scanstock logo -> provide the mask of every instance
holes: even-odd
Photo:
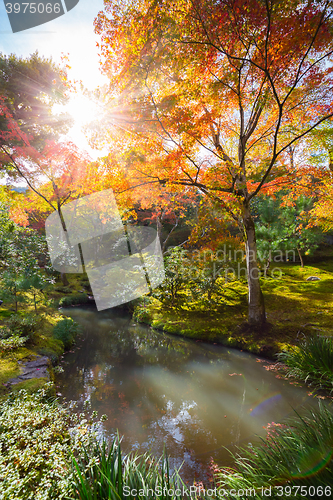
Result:
[[[58,211],[53,212],[47,219],[45,225],[46,235],[51,261],[54,269],[63,273],[82,273],[86,271],[98,310],[104,310],[130,301],[148,293],[162,283],[165,277],[163,258],[157,231],[150,227],[140,226],[123,223],[119,213],[113,191],[109,189],[86,196],[66,204]]]
[[[79,2],[79,0],[37,0],[34,2],[28,2],[24,0],[11,0],[13,1],[4,0],[5,7],[7,12],[13,33],[18,32],[44,24],[61,16],[75,7]]]

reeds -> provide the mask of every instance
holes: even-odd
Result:
[[[332,497],[329,488],[333,487],[333,414],[331,410],[320,403],[318,409],[308,410],[304,417],[297,414],[285,424],[277,424],[273,423],[268,426],[268,434],[261,444],[244,448],[239,450],[240,455],[235,456],[235,469],[222,469],[215,475],[221,489],[254,489],[255,493],[250,498],[263,498],[262,491],[271,488],[271,498],[307,498]],[[238,498],[230,495],[229,498]]]
[[[333,391],[333,341],[332,337],[328,337],[316,335],[304,339],[299,346],[292,347],[290,350],[282,352],[278,356],[279,361],[285,364],[287,376],[294,377],[304,382],[317,388]]]
[[[165,451],[159,461],[148,454],[140,455],[134,454],[122,455],[120,441],[117,436],[109,448],[104,441],[102,444],[96,443],[94,450],[86,453],[85,460],[78,463],[73,457],[73,464],[75,469],[73,486],[76,497],[81,500],[111,500],[134,499],[139,500],[153,498],[157,500],[179,500],[182,496],[175,493],[179,488],[186,488],[177,471],[170,473],[167,455]]]

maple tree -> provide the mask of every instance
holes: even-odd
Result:
[[[290,155],[296,143],[333,116],[332,89],[332,1],[303,2],[296,0],[151,0],[137,1],[106,0],[104,9],[95,20],[96,32],[101,35],[102,68],[111,80],[104,99],[110,110],[103,120],[105,128],[99,132],[104,142],[109,140],[113,150],[120,145],[121,154],[117,153],[117,171],[123,170],[128,189],[146,184],[151,189],[154,184],[176,189],[194,190],[215,201],[242,227],[245,241],[249,294],[248,323],[259,328],[267,321],[259,279],[255,230],[250,201],[261,192],[270,194],[296,180],[297,168],[290,163]]]
[[[9,147],[23,144],[18,134],[13,135],[12,124],[13,119],[19,130],[29,138],[31,143],[36,149],[41,150],[45,145],[46,140],[57,140],[59,135],[66,132],[71,122],[69,116],[64,113],[58,115],[52,112],[54,104],[65,104],[68,99],[67,93],[68,84],[65,70],[54,65],[51,61],[40,56],[36,52],[27,58],[19,58],[13,54],[9,56],[0,53],[0,89],[1,105],[6,107],[7,113],[1,112],[0,117],[0,144]],[[2,163],[2,173],[9,175],[16,173],[10,169],[10,164]]]
[[[191,210],[193,211],[198,203],[198,197],[192,192],[186,191],[182,188],[175,190],[159,183],[153,182],[150,190],[146,190],[146,181],[139,186],[135,184],[135,189],[131,189],[135,174],[132,170],[119,168],[120,157],[113,153],[106,157],[90,163],[87,167],[84,182],[86,194],[109,189],[113,190],[122,219],[127,223],[146,225],[151,224],[155,225],[161,243],[162,253],[165,251],[170,239],[185,221],[187,215]],[[131,164],[131,157],[126,161]]]
[[[62,69],[54,65],[51,61],[39,56],[37,52],[26,59],[0,54],[0,157],[1,173],[11,180],[16,180],[19,176],[25,180],[31,191],[29,200],[30,207],[25,202],[11,204],[11,214],[16,221],[23,225],[28,225],[27,213],[31,210],[43,211],[44,215],[56,210],[61,218],[61,206],[69,200],[78,197],[81,191],[83,175],[90,158],[69,141],[55,142],[60,133],[66,132],[70,123],[69,117],[64,113],[57,115],[52,113],[54,104],[65,104],[68,99],[68,91],[72,84],[67,80],[66,67]]]
[[[29,198],[30,206],[23,203],[21,209],[26,212],[32,209],[40,209],[45,213],[56,210],[62,220],[61,208],[67,201],[78,198],[84,189],[83,181],[87,167],[91,160],[88,154],[82,151],[70,141],[59,142],[47,141],[43,149],[39,151],[31,145],[30,139],[20,128],[9,112],[6,106],[0,101],[0,117],[5,115],[8,125],[6,132],[0,132],[0,163],[10,165],[11,169],[24,179],[31,191]],[[17,216],[19,216],[19,207],[16,203]]]
[[[10,212],[13,220],[25,226],[29,225],[28,212],[41,213],[44,220],[53,210],[58,213],[65,235],[67,237],[67,230],[62,213],[62,206],[66,203],[81,196],[84,192],[84,179],[87,166],[91,160],[87,154],[81,151],[71,142],[60,142],[46,141],[44,148],[40,151],[31,144],[29,136],[22,130],[17,122],[13,117],[5,104],[4,99],[0,99],[0,117],[4,117],[7,124],[6,129],[0,132],[0,163],[8,167],[19,176],[25,180],[30,190],[27,195],[22,196],[16,200]],[[66,286],[68,282],[65,274],[61,273],[63,282]]]

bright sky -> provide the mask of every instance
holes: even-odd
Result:
[[[39,54],[48,57],[52,56],[53,62],[60,63],[62,53],[69,54],[69,63],[72,68],[69,72],[69,78],[81,80],[87,88],[92,89],[106,82],[106,78],[99,73],[99,58],[96,43],[100,38],[94,34],[93,21],[97,14],[103,7],[103,0],[82,0],[71,10],[62,16],[47,23],[18,33],[13,33],[8,19],[4,3],[0,0],[0,52],[8,55],[12,53],[25,57],[38,50]],[[76,98],[69,107],[67,111],[74,115],[76,122],[68,137],[80,147],[86,149],[95,159],[100,153],[94,151],[89,148],[83,135],[80,131],[82,123],[94,113],[92,106],[82,99]]]

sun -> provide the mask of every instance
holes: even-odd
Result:
[[[69,101],[64,105],[58,104],[53,107],[53,112],[57,114],[67,113],[73,120],[73,123],[67,133],[62,139],[69,140],[75,143],[80,148],[85,150],[94,158],[98,157],[105,150],[100,150],[92,149],[86,136],[84,130],[85,126],[94,121],[102,120],[104,114],[102,106],[81,93],[74,94],[76,95],[71,95]]]
[[[81,94],[76,95],[71,97],[70,100],[65,107],[65,111],[73,118],[74,122],[74,126],[78,127],[82,127],[87,124],[93,121],[98,119],[102,114],[101,107],[97,104],[87,97]]]

